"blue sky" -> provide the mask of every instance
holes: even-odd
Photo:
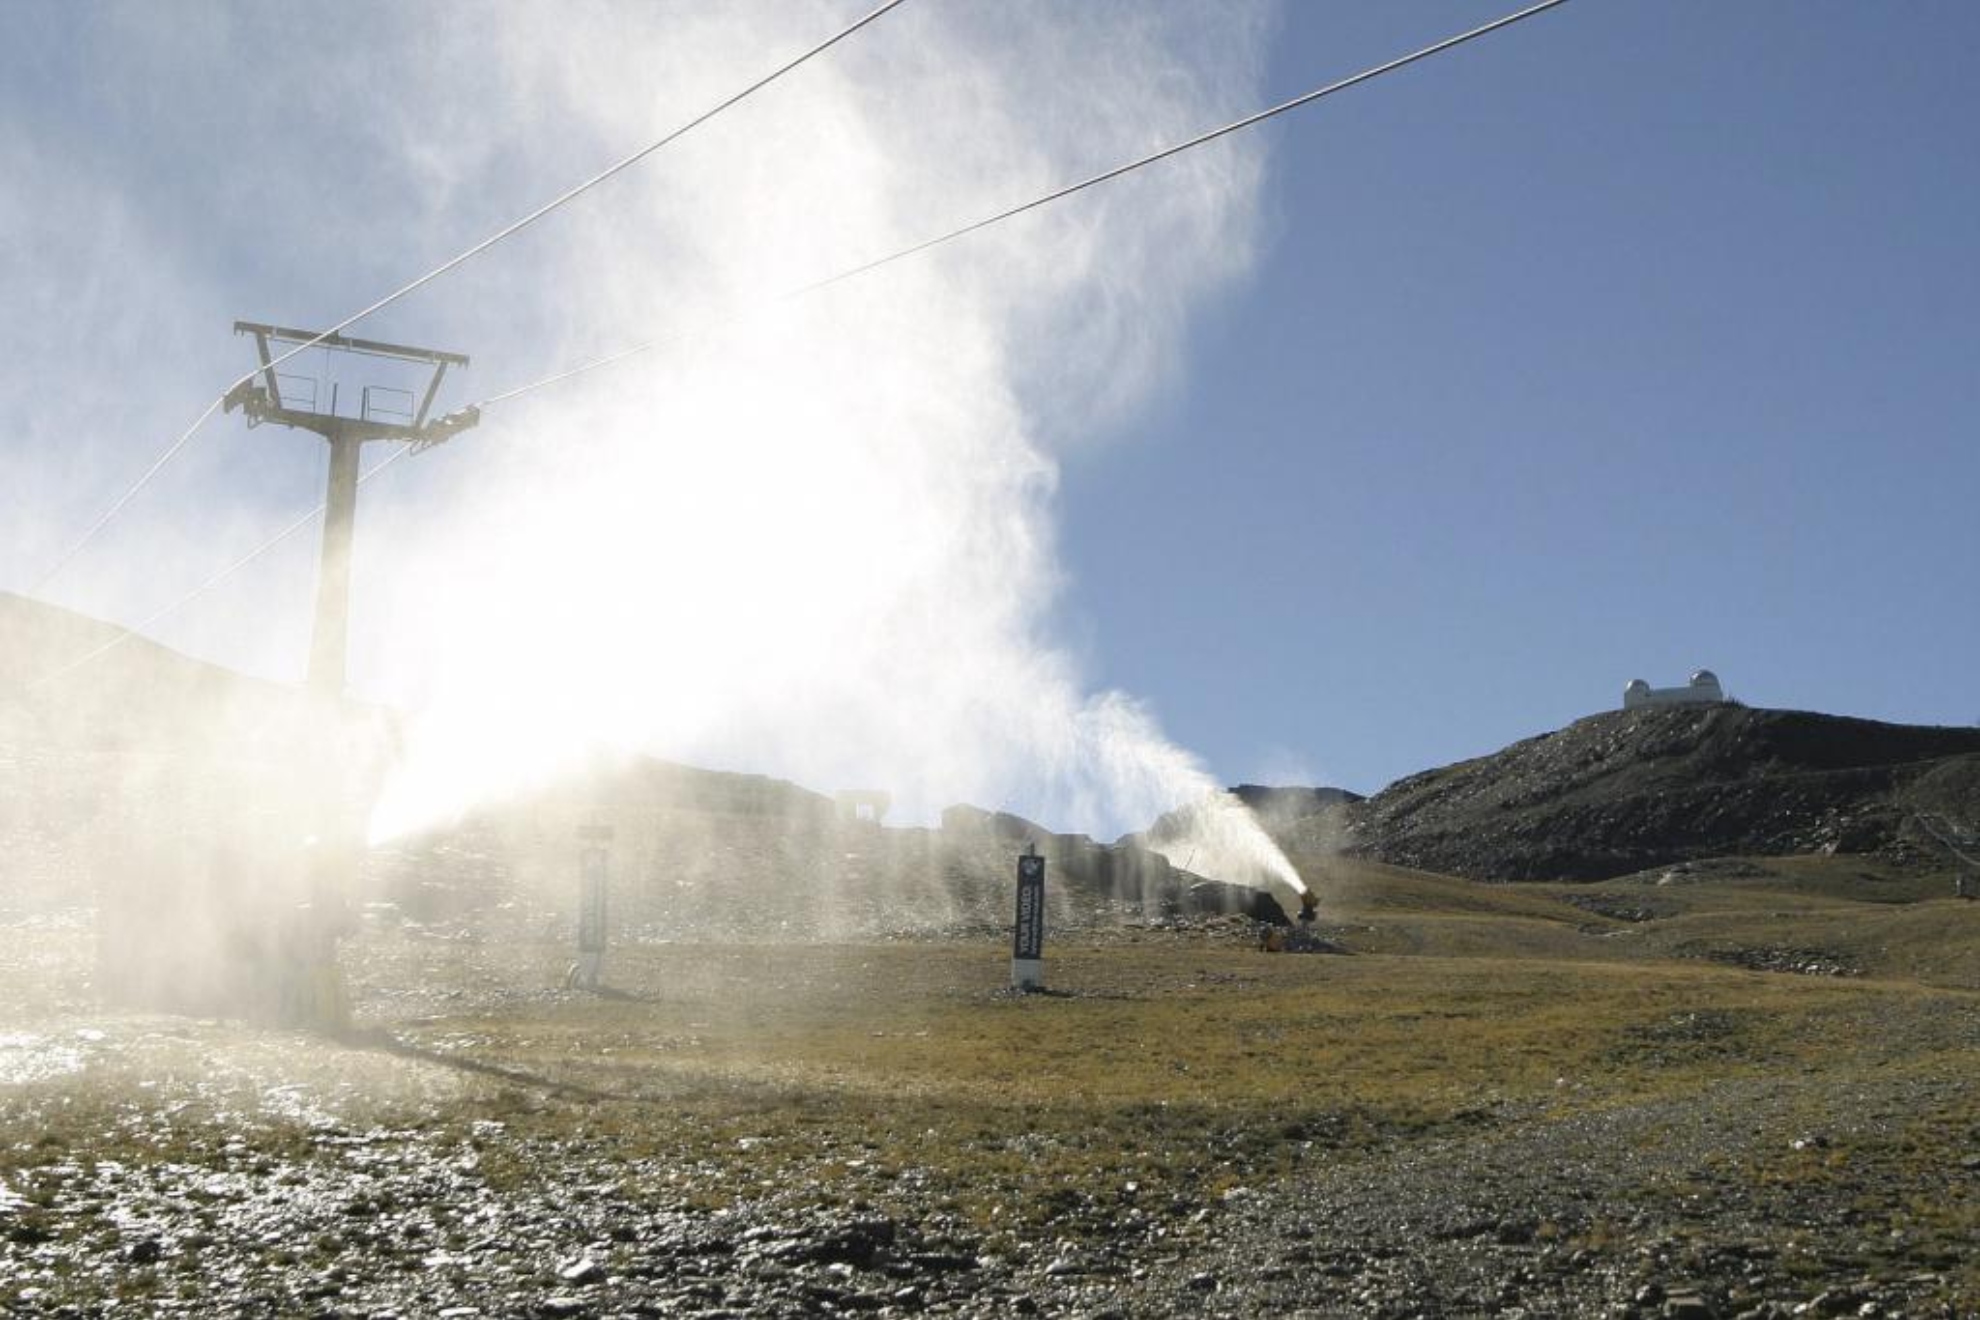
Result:
[[[1613,705],[1630,677],[1671,685],[1707,665],[1748,703],[1938,724],[1980,721],[1980,370],[1980,172],[1973,131],[1980,122],[1980,8],[1961,4],[1572,4],[1500,36],[1338,98],[1269,128],[1268,238],[1255,278],[1197,326],[1186,381],[1133,449],[1104,453],[1070,470],[1065,502],[1072,603],[1107,681],[1154,696],[1170,731],[1233,778],[1274,778],[1293,768],[1364,791]],[[1269,76],[1280,95],[1492,13],[1489,4],[1289,5]],[[1133,529],[1188,491],[1154,537]]]
[[[1092,685],[1132,692],[1221,779],[1333,782],[1363,791],[1614,705],[1632,676],[1663,686],[1708,665],[1746,702],[1939,724],[1980,721],[1975,347],[1979,9],[1965,3],[1578,3],[1266,126],[1250,269],[1192,305],[1182,352],[1106,443],[1067,449],[1055,504],[1061,592],[1048,622]],[[18,591],[243,363],[234,317],[335,317],[633,145],[590,125],[494,148],[474,134],[477,65],[456,46],[426,65],[412,10],[233,9],[221,42],[214,9],[16,2],[0,13],[0,149],[35,188],[0,206],[0,267],[15,313],[0,342],[14,369],[0,472],[42,524],[0,542],[0,586]],[[92,553],[118,570],[78,568],[50,597],[134,622],[316,499],[315,457],[231,422],[211,429]],[[472,350],[477,386],[498,387],[550,366],[534,326],[557,313],[514,273],[559,252],[556,220],[359,333]],[[1270,12],[1265,73],[1243,104],[1273,102],[1505,12],[1493,3],[1303,2]],[[253,640],[214,641],[248,606],[223,594],[161,629],[167,641],[276,674],[307,640],[304,610],[274,606]],[[333,103],[282,52],[308,52],[320,82],[362,88],[369,61],[422,66],[421,85]],[[311,551],[299,542],[266,565],[268,598],[294,599]],[[464,471],[434,462],[389,495],[408,510]],[[219,47],[267,58],[210,62]]]

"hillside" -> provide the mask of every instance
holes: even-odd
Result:
[[[1980,811],[1980,729],[1907,726],[1820,714],[1723,705],[1608,712],[1512,745],[1494,754],[1412,776],[1325,816],[1343,853],[1480,880],[1596,880],[1713,857],[1833,853],[1921,859],[1932,851],[1912,819],[1920,811],[1970,818]]]
[[[1234,791],[1292,855],[1343,855],[1472,879],[1590,881],[1726,856],[1873,855],[1902,864],[1939,856],[1915,818],[1926,812],[1970,822],[1980,815],[1980,729],[1903,726],[1835,716],[1724,705],[1606,712],[1480,758],[1404,778],[1368,800],[1340,790],[1240,786]],[[1021,821],[969,820],[963,829],[898,830],[839,820],[831,799],[782,782],[634,759],[560,787],[540,800],[496,805],[448,836],[406,842],[373,859],[374,874],[398,896],[448,906],[447,890],[563,892],[577,809],[605,805],[623,819],[621,874],[637,876],[655,922],[749,931],[766,918],[813,930],[894,930],[992,917],[1001,906],[1009,852],[1035,838],[1063,877],[1094,896],[1171,909],[1198,879],[1160,863],[1134,835],[1110,846]],[[117,813],[156,817],[243,799],[229,784],[265,787],[321,727],[296,689],[244,677],[78,614],[0,593],[0,771],[10,780],[0,823],[14,861],[0,888],[35,888],[35,873],[64,885],[85,869],[92,823]],[[363,783],[375,783],[397,740],[390,713],[347,704],[339,715],[367,751]],[[1243,911],[1247,895],[1200,896]],[[119,643],[86,666],[63,671],[110,642]]]
[[[266,811],[268,765],[201,732],[232,677],[133,642],[125,660],[195,675],[165,719],[39,721],[37,737],[1,737],[0,1004],[0,1311],[196,1313],[904,1315],[1969,1315],[1980,1301],[1971,1195],[1980,906],[1947,895],[1944,870],[1908,860],[1907,810],[1971,816],[1977,734],[1730,708],[1601,718],[1400,784],[1368,801],[1334,790],[1238,789],[1323,899],[1319,934],[1344,957],[1266,954],[1247,916],[1172,921],[1165,897],[1202,888],[1130,840],[1108,845],[998,813],[953,807],[934,831],[847,820],[832,797],[766,778],[620,758],[369,855],[370,901],[338,946],[358,1029],[332,1038],[260,1030],[215,1012],[168,1018],[104,1007],[103,909],[77,911],[96,861],[130,862],[146,889],[224,877],[245,804]],[[568,988],[581,827],[609,823],[613,941],[600,994]],[[1030,842],[1050,858],[1048,994],[1009,993],[1011,858]],[[1547,855],[1658,863],[1596,883],[1493,885],[1342,853],[1418,847],[1498,875]],[[19,878],[73,877],[62,904],[14,906]],[[1672,862],[1687,852],[1807,851],[1828,840],[1835,854]]]
[[[415,921],[501,911],[516,921],[559,920],[573,901],[579,825],[610,825],[615,920],[627,933],[652,938],[830,938],[998,928],[1009,921],[1013,857],[1031,842],[1052,864],[1047,916],[1057,930],[1113,923],[1125,915],[1244,912],[1283,921],[1280,909],[1255,891],[1210,883],[1130,841],[1108,845],[1001,814],[951,807],[940,829],[900,829],[842,817],[832,797],[768,776],[715,771],[632,756],[602,757],[581,772],[510,801],[488,803],[465,819],[373,849],[362,862],[362,896],[386,901]],[[300,689],[245,677],[96,620],[17,595],[0,594],[0,905],[34,908],[90,896],[122,880],[153,890],[164,856],[195,878],[244,853],[263,871],[286,864],[281,845],[318,829],[309,802],[331,792],[361,822],[400,742],[396,714],[348,701],[326,713]],[[341,768],[334,783],[321,780],[326,765]]]
[[[0,592],[0,736],[10,741],[56,741],[95,748],[207,745],[218,739],[251,738],[293,705],[296,693],[278,684],[254,679],[196,659],[109,623],[11,593]]]

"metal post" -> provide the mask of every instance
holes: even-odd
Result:
[[[364,444],[377,440],[405,443],[417,453],[476,425],[480,410],[471,407],[433,420],[428,415],[446,369],[469,363],[461,354],[243,321],[234,330],[253,337],[260,369],[235,384],[222,401],[227,412],[241,411],[250,427],[272,424],[319,435],[329,446],[324,523],[306,685],[311,697],[308,722],[291,756],[303,802],[282,808],[288,819],[258,860],[264,873],[288,876],[287,887],[272,885],[272,912],[214,914],[243,948],[280,948],[288,979],[275,985],[275,1011],[283,1020],[334,1028],[347,1024],[336,943],[350,930],[348,905],[363,841],[354,790],[359,768],[342,699],[346,682],[355,512]],[[339,415],[336,380],[331,380],[328,409],[318,410],[315,386],[285,392],[277,346],[319,346],[327,352],[391,361],[399,373],[424,367],[432,372],[416,412],[408,418]],[[299,859],[290,852],[298,836],[316,840]]]
[[[1043,989],[1042,956],[1044,933],[1044,907],[1045,859],[1039,855],[1035,843],[1027,843],[1027,851],[1018,858],[1016,906],[1012,968],[1012,985],[1014,989],[1027,991]]]
[[[579,826],[578,835],[582,845],[579,858],[580,886],[577,938],[578,958],[567,978],[572,987],[596,991],[602,983],[604,959],[609,940],[608,909],[609,843],[614,833],[610,825]]]
[[[346,679],[352,544],[362,438],[340,431],[329,436],[330,455],[315,618],[308,681],[311,690],[332,697],[341,695]]]

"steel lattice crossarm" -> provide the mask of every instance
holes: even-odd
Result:
[[[242,381],[224,398],[227,412],[243,411],[250,427],[271,423],[313,431],[333,440],[395,440],[413,443],[415,452],[437,445],[479,422],[479,409],[473,406],[429,421],[431,407],[449,367],[469,365],[469,358],[462,354],[237,320],[235,333],[254,336],[261,367],[259,374]],[[277,372],[272,344],[309,344],[341,352],[433,367],[415,406],[410,391],[368,386],[362,393],[357,416],[339,416],[334,388],[327,407],[320,406],[315,380]]]

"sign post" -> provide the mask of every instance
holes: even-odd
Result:
[[[608,943],[608,846],[613,833],[609,825],[579,826],[580,852],[580,889],[577,934],[578,960],[569,971],[568,982],[571,987],[596,991],[602,983],[604,957]]]
[[[1042,989],[1042,955],[1044,936],[1044,900],[1045,858],[1039,855],[1034,842],[1018,860],[1016,910],[1012,967],[1012,985],[1014,989],[1028,991]]]

